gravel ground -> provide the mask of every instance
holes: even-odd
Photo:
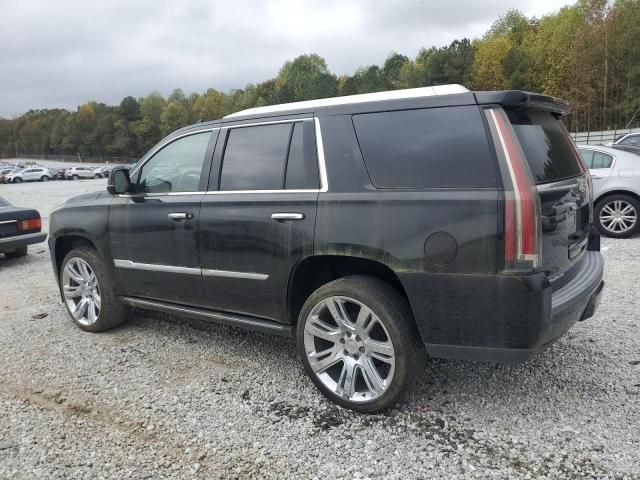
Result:
[[[628,240],[603,239],[607,288],[597,316],[574,327],[565,337],[525,366],[430,360],[410,395],[392,411],[377,415],[358,415],[325,402],[304,375],[292,341],[199,322],[182,320],[137,311],[123,327],[100,334],[84,333],[71,323],[58,298],[46,244],[34,245],[25,259],[0,261],[0,478],[485,478],[603,478],[640,479],[640,298],[639,281],[640,245],[639,237]],[[46,218],[53,207],[72,195],[105,187],[105,179],[41,184],[0,185],[0,195],[18,205],[37,207]]]

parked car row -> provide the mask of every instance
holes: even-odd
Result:
[[[107,178],[113,166],[102,166],[97,168],[86,166],[78,166],[59,168],[54,168],[37,165],[32,165],[18,164],[14,165],[8,164],[4,164],[0,166],[0,183],[19,183],[31,181],[38,181],[45,182],[51,180],[74,180],[92,178]]]

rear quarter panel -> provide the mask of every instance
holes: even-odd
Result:
[[[319,194],[314,253],[318,255],[342,255],[364,258],[383,263],[396,273],[407,294],[423,339],[446,343],[465,342],[474,337],[483,326],[479,319],[486,318],[495,307],[485,302],[487,292],[495,290],[500,245],[499,202],[501,191],[497,189],[441,189],[419,190],[375,189],[371,184],[349,117],[334,116],[321,119],[324,144],[329,190]],[[441,262],[451,252],[437,252],[438,244],[426,243],[430,236],[442,231],[455,242],[454,258]],[[485,308],[473,309],[484,304]]]

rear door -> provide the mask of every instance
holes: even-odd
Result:
[[[202,201],[199,230],[203,282],[207,300],[212,308],[281,321],[286,318],[286,295],[290,274],[295,264],[312,253],[318,192],[320,185],[313,118],[299,118],[248,124],[232,124],[222,129],[214,157],[209,191]]]
[[[534,109],[526,109],[514,111],[506,111],[527,160],[540,197],[542,220],[542,269],[552,278],[566,271],[577,263],[586,249],[592,212],[592,207],[589,180],[582,167],[575,147],[559,118],[550,112]]]

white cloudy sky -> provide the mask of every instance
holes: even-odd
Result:
[[[529,16],[542,16],[573,2],[562,0],[242,0],[99,0],[0,0],[0,116],[13,116],[31,108],[74,107],[90,99],[116,105],[125,95],[142,96],[155,89],[166,95],[176,86],[188,93],[213,88],[224,90],[273,77],[284,62],[302,53],[318,53],[326,59],[331,70],[337,74],[352,73],[358,66],[382,63],[391,49],[412,57],[424,46],[442,46],[457,38],[481,36],[496,18],[511,8],[518,8]]]

